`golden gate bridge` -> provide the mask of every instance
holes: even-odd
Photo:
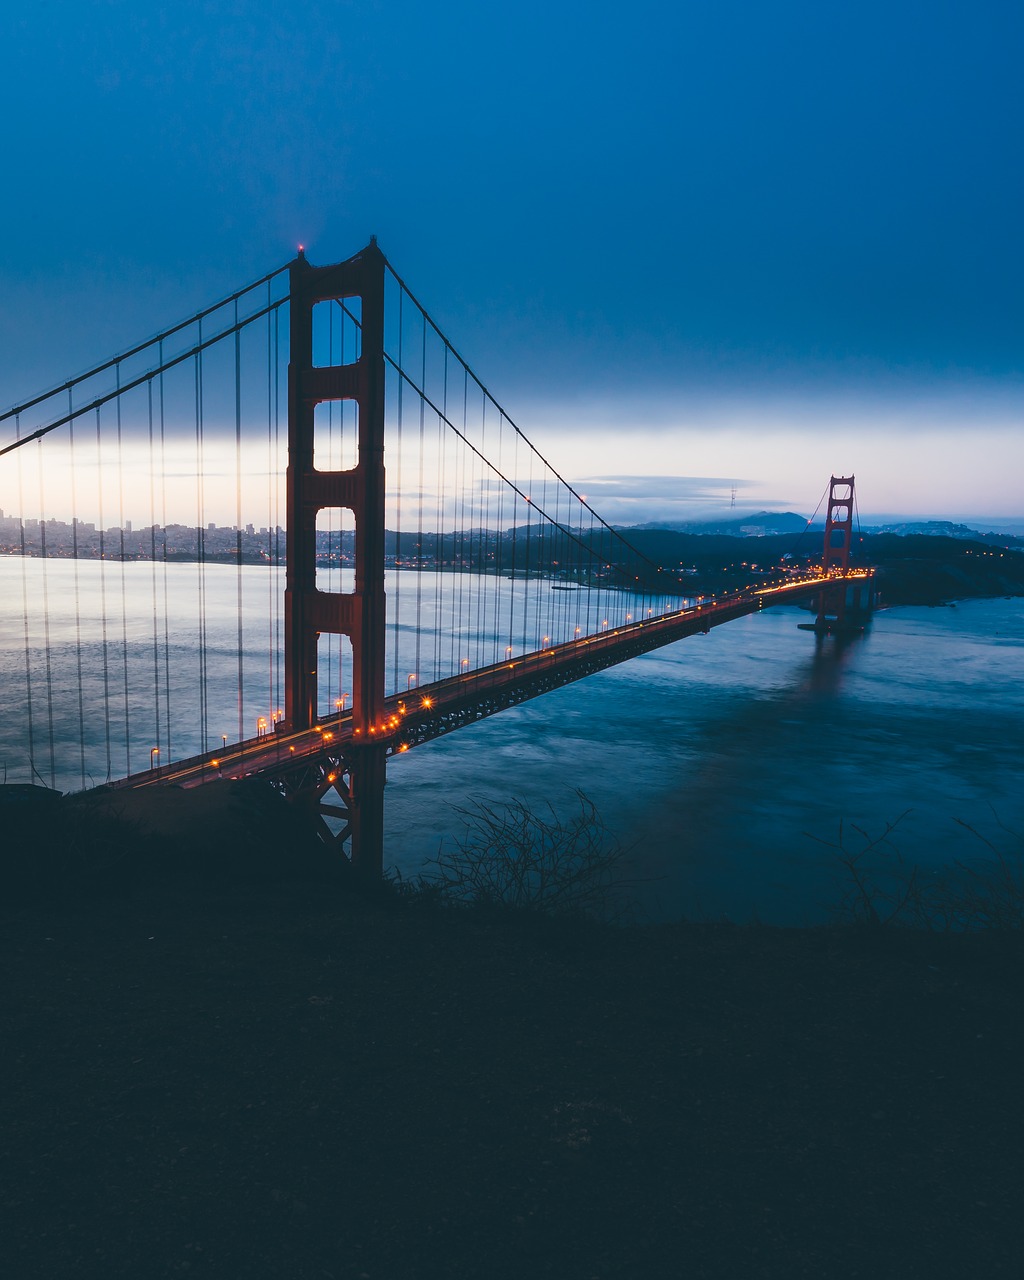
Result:
[[[383,799],[388,757],[642,653],[779,603],[815,600],[817,632],[859,625],[873,605],[872,570],[850,567],[854,477],[831,477],[821,563],[715,597],[693,598],[684,575],[647,558],[541,455],[459,353],[373,242],[339,264],[315,268],[303,255],[192,317],[1,415],[11,438],[0,444],[0,579],[4,625],[0,657],[6,701],[0,741],[4,770],[60,788],[194,786],[216,778],[266,777],[295,804],[314,810],[320,834],[363,876],[378,876],[383,867]]]

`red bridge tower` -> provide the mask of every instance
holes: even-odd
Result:
[[[289,795],[318,809],[322,835],[340,845],[350,836],[352,871],[369,879],[381,876],[383,852],[383,802],[386,747],[373,742],[384,719],[385,665],[384,513],[385,492],[384,451],[385,404],[384,309],[385,260],[373,239],[364,250],[343,263],[313,268],[301,252],[290,268],[289,442],[287,476],[287,570],[285,600],[285,718],[281,729],[292,732],[316,728],[318,716],[318,638],[322,633],[344,635],[351,640],[353,664],[352,726],[357,745],[345,748],[344,756],[326,757],[285,781]],[[327,507],[351,510],[355,527],[355,590],[350,593],[320,591],[316,584],[316,514]],[[317,303],[360,299],[361,348],[356,361],[323,367],[313,364],[313,309]],[[358,406],[356,466],[348,470],[317,470],[314,464],[314,418],[318,403],[351,400]],[[325,814],[341,820],[342,831],[331,834],[324,821]],[[322,800],[333,788],[342,803],[333,807]]]
[[[824,543],[823,570],[835,579],[820,592],[814,630],[824,632],[860,629],[872,608],[874,587],[873,576],[850,578],[850,569],[855,477],[831,477]]]

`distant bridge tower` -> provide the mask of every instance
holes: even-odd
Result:
[[[383,801],[386,747],[373,741],[384,720],[385,662],[384,520],[385,485],[384,460],[385,389],[384,332],[384,258],[374,241],[345,263],[313,268],[301,252],[290,268],[290,354],[288,394],[287,557],[285,609],[285,731],[315,729],[318,713],[318,637],[326,633],[350,637],[353,661],[353,732],[358,745],[346,748],[344,758],[325,759],[311,777],[307,768],[286,782],[286,790],[297,800],[307,799],[344,823],[337,844],[351,836],[352,869],[366,878],[380,877],[383,863]],[[316,513],[326,508],[346,508],[353,513],[355,529],[355,590],[350,593],[320,591],[316,584]],[[360,299],[361,344],[358,358],[351,363],[323,366],[313,364],[313,310],[317,303]],[[353,400],[358,411],[356,464],[351,470],[323,471],[314,466],[314,418],[318,403]],[[341,798],[342,804],[334,809],[319,802],[332,787]]]
[[[873,597],[873,582],[871,578],[849,581],[855,485],[855,476],[831,477],[824,543],[823,569],[836,579],[822,590],[818,599],[818,609],[814,629],[819,632],[840,631],[853,627],[861,628],[864,617],[870,613]]]

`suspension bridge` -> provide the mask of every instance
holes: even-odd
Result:
[[[347,261],[319,268],[297,259],[173,327],[0,416],[0,666],[5,694],[0,746],[4,780],[34,781],[64,790],[198,785],[215,778],[266,777],[293,802],[315,810],[321,835],[363,876],[379,876],[383,865],[383,798],[388,757],[647,651],[779,603],[815,601],[817,632],[856,625],[872,608],[872,573],[850,567],[854,477],[831,477],[823,550],[812,566],[715,597],[693,597],[684,575],[645,556],[548,462],[487,389],[373,242]]]

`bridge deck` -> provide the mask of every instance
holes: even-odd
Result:
[[[386,698],[383,721],[371,730],[371,742],[385,745],[390,755],[400,753],[464,725],[628,659],[775,604],[797,602],[836,580],[834,576],[813,576],[743,592],[524,655]],[[120,789],[160,785],[194,786],[213,779],[278,774],[321,755],[338,756],[363,743],[348,711],[322,719],[314,728],[295,733],[273,733],[127,777],[111,785]],[[847,579],[866,579],[871,570],[846,574]]]

